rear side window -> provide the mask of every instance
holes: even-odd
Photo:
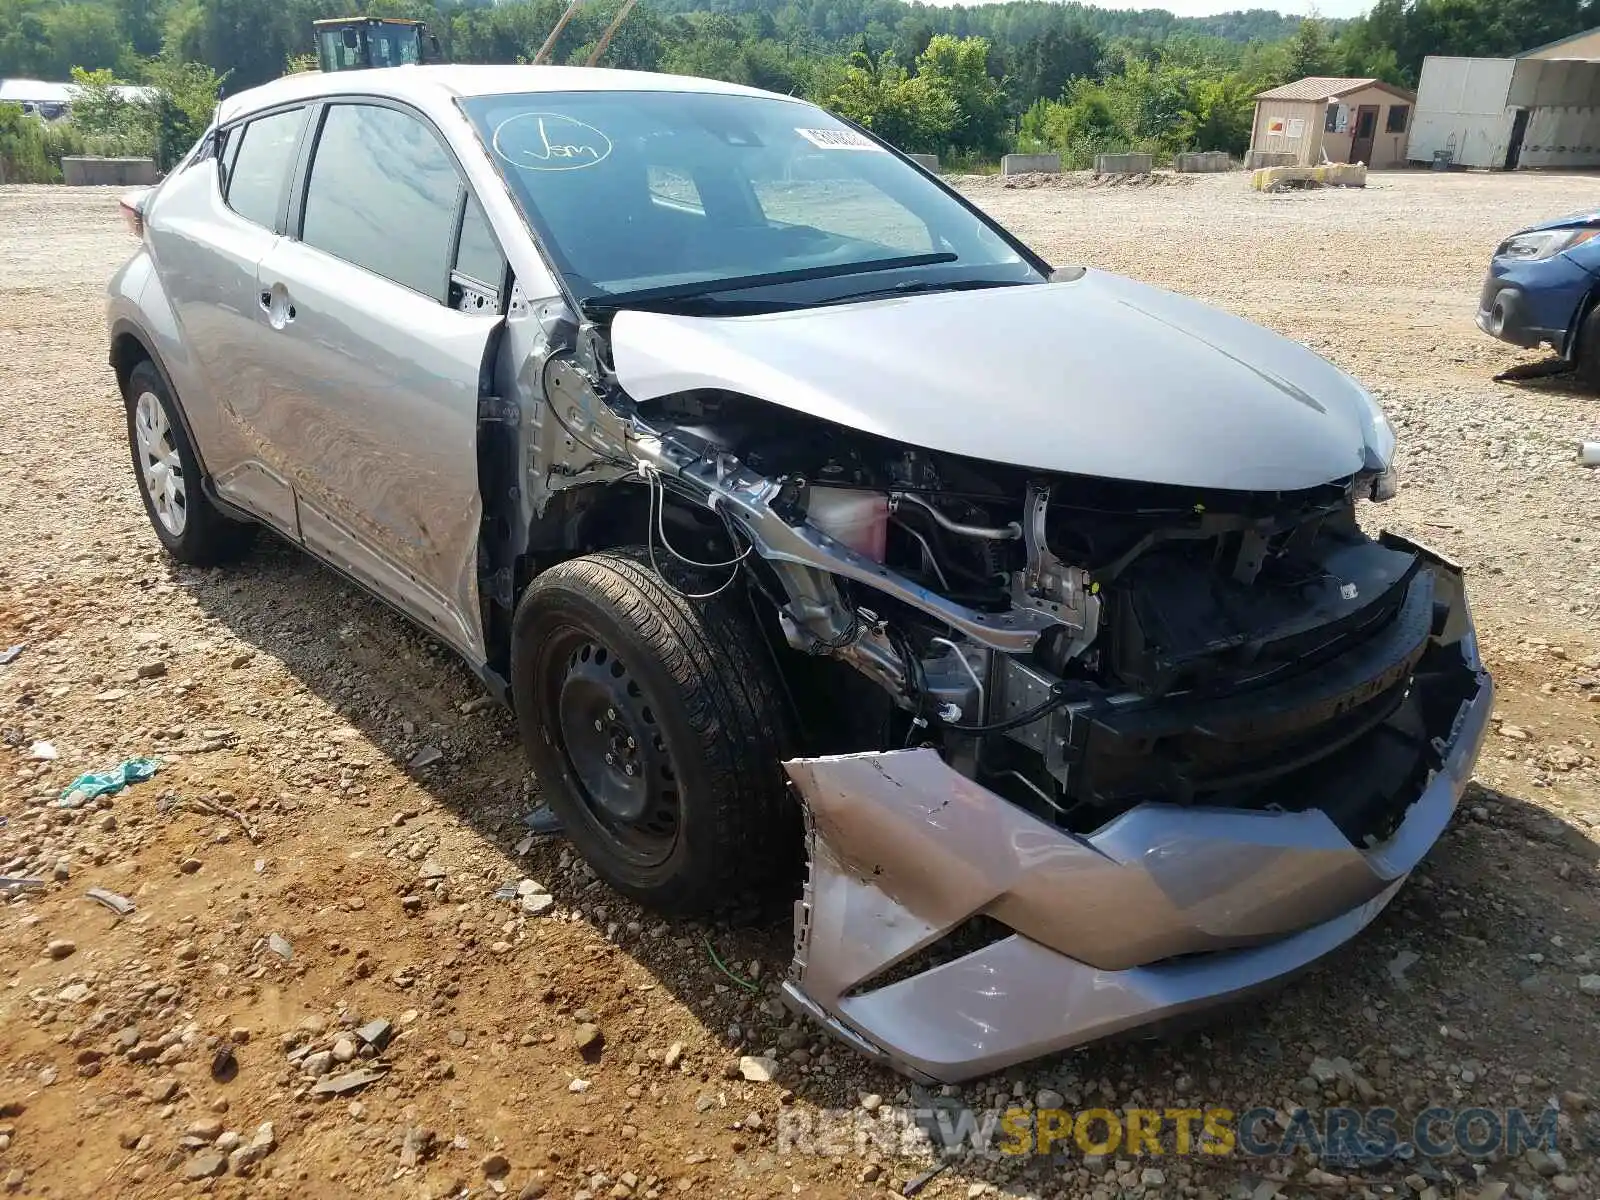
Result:
[[[226,200],[232,209],[245,218],[268,228],[276,228],[296,155],[305,109],[295,109],[259,118],[231,132],[229,138]]]
[[[328,108],[310,172],[301,236],[303,242],[441,302],[447,297],[458,205],[463,186],[454,164],[434,132],[414,116],[386,107],[339,103]]]

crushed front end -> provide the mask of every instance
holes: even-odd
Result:
[[[1095,778],[1144,778],[1130,807],[1110,805],[1102,824],[1066,808],[1041,812],[956,771],[930,748],[822,757],[785,764],[809,814],[810,877],[796,911],[796,953],[786,998],[858,1049],[924,1081],[957,1082],[1055,1051],[1229,1002],[1288,977],[1358,934],[1389,902],[1445,829],[1472,771],[1492,710],[1493,688],[1479,658],[1458,568],[1421,548],[1387,536],[1382,547],[1413,559],[1405,602],[1367,638],[1279,683],[1216,701],[1165,704],[1148,697],[1069,708],[1051,724],[1051,745],[1092,794]],[[1138,735],[1146,738],[1147,775],[1130,766]]]
[[[633,469],[664,547],[692,545],[743,579],[772,639],[810,751],[785,765],[806,817],[809,861],[787,998],[857,1047],[917,1076],[949,1082],[1226,1001],[1291,974],[1355,935],[1383,908],[1446,827],[1471,772],[1493,704],[1457,566],[1391,534],[1370,539],[1356,523],[1356,504],[1393,494],[1386,455],[1354,475],[1299,490],[1264,492],[1086,477],[937,453],[711,388],[627,397],[599,353],[553,362],[545,390],[562,414],[561,432]]]
[[[809,814],[810,876],[796,915],[796,953],[787,998],[860,1049],[914,1075],[946,1083],[1232,1000],[1290,975],[1354,936],[1377,915],[1445,829],[1471,773],[1492,709],[1492,684],[1480,661],[1459,567],[1397,536],[1367,541],[1342,512],[1316,535],[1305,533],[1298,563],[1283,549],[1273,580],[1248,536],[1231,564],[1204,561],[1224,543],[1201,537],[1088,594],[1102,599],[1098,682],[1004,654],[988,660],[988,721],[1028,714],[1052,694],[1072,697],[1047,715],[964,745],[808,758],[785,764]]]

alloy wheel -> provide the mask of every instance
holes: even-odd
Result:
[[[160,399],[153,392],[145,391],[136,400],[134,426],[141,473],[141,482],[157,518],[169,534],[176,538],[182,537],[187,524],[187,498],[184,472],[169,420]]]

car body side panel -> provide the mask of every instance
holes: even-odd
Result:
[[[502,319],[498,315],[462,313],[287,237],[262,261],[258,290],[272,296],[277,316],[261,310],[260,325],[272,347],[273,370],[263,386],[257,419],[263,440],[271,444],[298,496],[303,542],[434,630],[476,663],[485,660],[475,571],[481,510],[477,465],[478,399],[488,342]],[[294,317],[275,328],[292,306]]]
[[[252,418],[263,382],[272,369],[256,316],[256,271],[258,262],[278,239],[278,234],[232,213],[220,196],[215,160],[207,160],[179,173],[163,186],[149,210],[149,234],[160,293],[173,319],[175,338],[187,348],[186,380],[174,381],[216,491],[224,500],[258,516],[292,536],[298,536],[293,492],[254,434]],[[145,308],[154,307],[147,292]]]

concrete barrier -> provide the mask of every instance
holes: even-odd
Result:
[[[1001,172],[1003,176],[1008,176],[1032,173],[1060,173],[1061,165],[1059,154],[1008,154],[1001,158]]]
[[[907,152],[906,156],[930,172],[938,173],[940,169],[939,157],[934,154]]]
[[[1129,154],[1103,154],[1095,156],[1094,169],[1097,174],[1149,174],[1153,169],[1153,156],[1149,154],[1127,153]]]
[[[1297,156],[1292,152],[1275,152],[1252,149],[1247,152],[1246,169],[1255,170],[1261,168],[1295,166]]]
[[[155,160],[147,158],[64,157],[61,162],[64,183],[73,186],[128,186],[153,185],[158,181]]]
[[[1227,151],[1184,152],[1176,155],[1174,165],[1176,171],[1184,173],[1220,173],[1233,169],[1233,161]]]
[[[1271,191],[1290,185],[1364,187],[1367,180],[1367,168],[1363,163],[1349,164],[1327,164],[1315,167],[1292,166],[1263,168],[1255,171],[1252,176],[1252,187],[1259,191]]]

